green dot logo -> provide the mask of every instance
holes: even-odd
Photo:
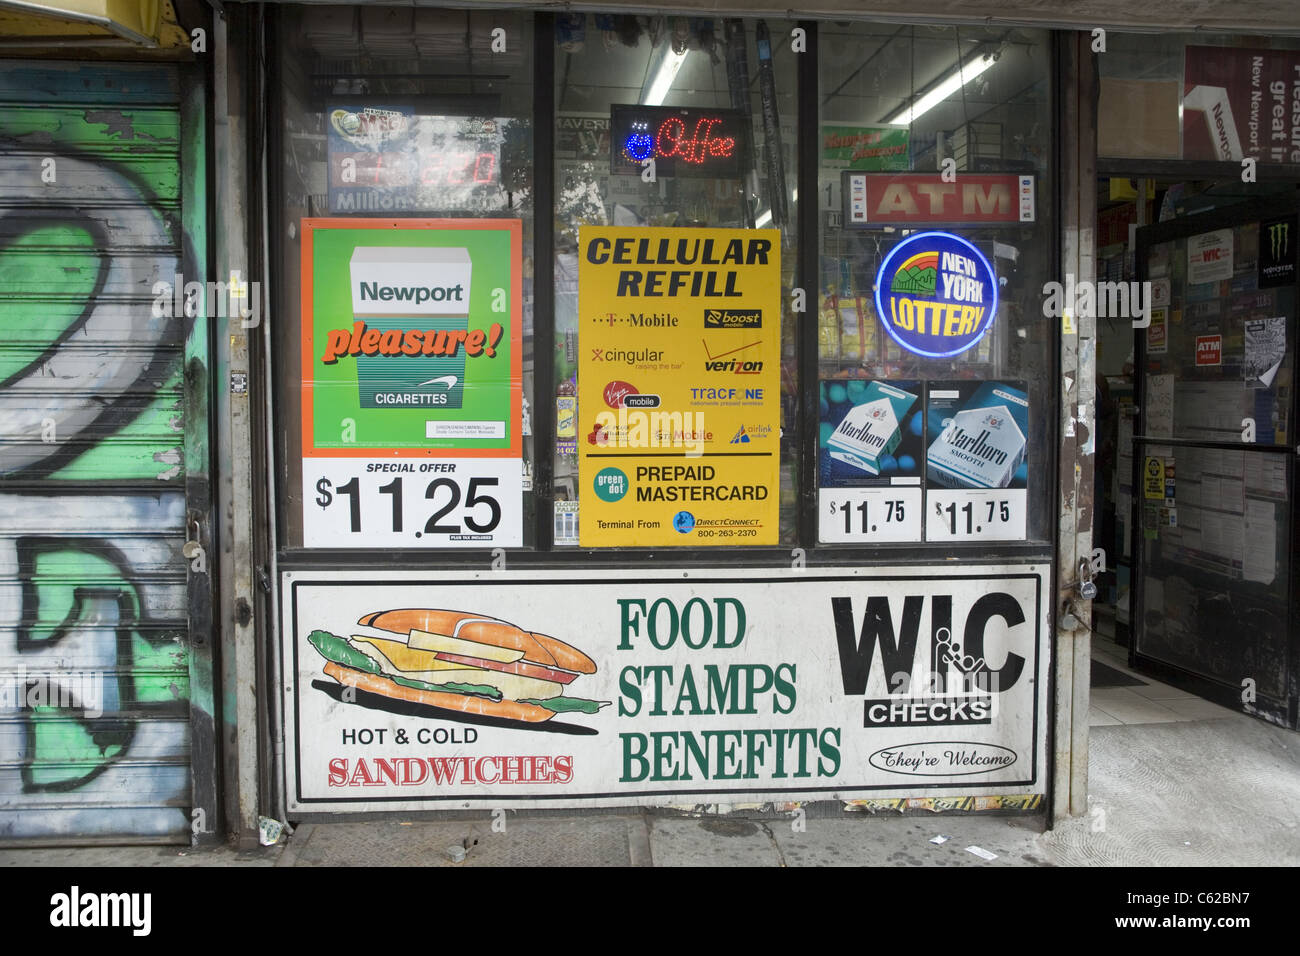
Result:
[[[601,470],[596,476],[594,482],[594,491],[601,500],[608,502],[617,502],[625,496],[628,490],[628,480],[626,474],[618,468],[610,467]]]

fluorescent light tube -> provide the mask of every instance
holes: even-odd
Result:
[[[660,106],[666,97],[689,51],[678,54],[669,47],[659,65],[657,73],[643,94],[642,104],[649,106]]]
[[[891,118],[885,121],[887,125],[895,125],[908,126],[917,118],[927,112],[939,103],[990,68],[996,61],[992,54],[986,54],[979,59],[968,61],[943,80],[910,106],[905,108]]]

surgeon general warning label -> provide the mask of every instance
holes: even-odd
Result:
[[[778,531],[780,412],[780,232],[773,230],[584,227],[580,235],[579,481],[582,510],[578,539],[583,546],[775,545]]]

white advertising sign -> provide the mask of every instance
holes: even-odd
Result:
[[[1027,533],[1027,489],[948,489],[930,488],[927,494],[926,541],[1024,540]]]
[[[498,458],[442,459],[437,460],[307,458],[303,460],[303,527],[305,548],[353,548],[370,547],[489,548],[522,546],[522,473],[518,459]]]
[[[1229,229],[1206,232],[1190,238],[1187,243],[1188,261],[1187,283],[1192,284],[1229,279],[1233,276],[1233,231]]]
[[[864,488],[823,488],[819,490],[819,541],[827,543],[919,542],[922,538],[922,488],[892,486]]]
[[[922,569],[630,570],[583,577],[564,571],[514,570],[473,572],[309,571],[282,574],[286,758],[291,813],[537,806],[665,805],[954,794],[1032,794],[1046,791],[1049,566],[1042,564]]]

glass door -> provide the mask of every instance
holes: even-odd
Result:
[[[1291,498],[1295,477],[1295,381],[1297,216],[1295,201],[1272,197],[1266,205],[1246,203],[1138,230],[1138,271],[1150,310],[1149,326],[1136,332],[1138,415],[1133,442],[1133,546],[1135,571],[1132,662],[1218,702],[1295,728],[1297,644],[1293,638],[1292,556],[1296,530]]]

